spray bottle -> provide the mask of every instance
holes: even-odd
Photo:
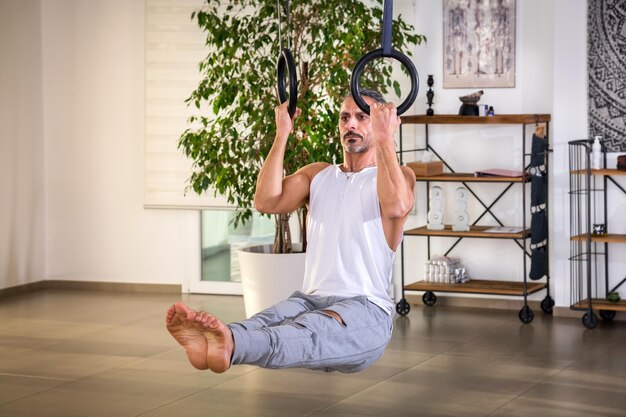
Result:
[[[591,169],[602,169],[602,149],[601,144],[602,136],[596,136],[592,146],[592,156]]]

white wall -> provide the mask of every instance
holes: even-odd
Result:
[[[144,62],[144,0],[93,1],[89,0],[42,1],[43,59],[46,157],[45,184],[46,189],[47,253],[46,271],[48,279],[175,284],[186,284],[191,276],[197,276],[199,261],[199,214],[193,211],[147,210],[143,208]]]
[[[554,258],[553,267],[554,275],[558,278],[556,290],[565,305],[569,304],[569,244],[569,208],[568,141],[588,138],[588,118],[587,107],[588,101],[586,48],[580,48],[587,43],[587,11],[586,2],[582,0],[575,1],[559,0],[554,3],[561,10],[555,17],[555,39],[553,48],[554,60],[554,112],[553,116],[555,137],[554,168],[554,201],[562,209],[554,218],[551,232],[558,244],[554,246]],[[626,209],[626,196],[610,183],[607,188],[609,233],[626,233],[626,217],[623,213]],[[624,278],[626,269],[626,244],[611,244],[609,251],[610,257],[609,288],[613,288]],[[615,168],[617,153],[609,153],[607,157],[607,167]],[[626,188],[624,177],[614,177],[622,187]],[[598,251],[605,250],[599,246]]]
[[[147,283],[185,284],[199,275],[199,216],[196,212],[143,209],[144,63],[144,0],[93,1],[89,0],[22,1],[0,0],[0,66],[1,108],[0,223],[0,289],[40,278]],[[567,141],[587,136],[585,35],[586,31],[586,0],[518,0],[516,88],[509,89],[486,89],[482,101],[494,105],[497,113],[552,113],[551,136],[553,145],[551,227],[553,295],[558,306],[569,306],[569,250]],[[421,91],[412,111],[419,114],[425,111],[426,74],[435,74],[435,109],[437,113],[455,113],[460,105],[457,97],[473,90],[442,89],[442,31],[441,0],[396,1],[396,9],[416,24],[417,31],[428,36],[428,44],[414,48],[414,61],[422,79]],[[464,155],[456,162],[470,166],[492,155],[475,148],[472,136],[485,141],[498,156],[518,152],[519,127],[497,127],[486,132],[460,128],[433,133],[447,147]],[[498,275],[503,266],[479,254],[474,261],[490,275]],[[408,257],[406,272],[419,275],[423,265]],[[503,267],[519,273],[518,249],[512,249],[513,262]],[[423,224],[423,209],[408,224]],[[424,252],[418,238],[409,238],[415,250]],[[407,136],[420,134],[418,130],[405,125]],[[499,258],[503,249],[486,244]],[[501,209],[503,216],[517,216],[506,208]],[[507,203],[514,207],[520,202],[514,199]]]
[[[39,0],[0,0],[0,289],[42,280],[44,276],[44,165],[44,147],[42,119],[42,91],[40,11]]]
[[[553,75],[554,79],[553,88],[554,101],[553,120],[553,139],[554,147],[552,171],[552,191],[553,211],[551,219],[552,257],[552,271],[554,279],[557,305],[569,305],[570,274],[569,261],[569,178],[568,141],[588,138],[587,89],[586,27],[587,21],[587,6],[585,0],[555,0],[554,41],[552,48],[554,59]]]
[[[514,88],[485,89],[481,102],[493,105],[497,113],[552,113],[550,135],[554,152],[551,158],[551,278],[551,294],[558,306],[569,306],[569,221],[566,213],[569,207],[568,193],[567,141],[586,137],[587,116],[586,83],[586,0],[574,0],[549,2],[538,0],[518,0],[516,24],[516,83]],[[513,167],[520,170],[521,142],[521,127],[432,126],[430,130],[431,143],[460,171],[470,172],[480,167]],[[435,112],[439,114],[456,114],[460,104],[458,97],[478,89],[443,89],[442,1],[418,0],[414,5],[416,30],[428,37],[428,43],[415,49],[414,60],[421,77],[420,95],[414,106],[415,114],[424,114],[426,107],[426,76],[434,73]],[[465,240],[450,255],[462,256],[475,278],[492,279],[521,279],[523,272],[521,250],[505,241]],[[425,259],[426,238],[405,238],[405,281],[410,282],[421,278]],[[510,225],[521,225],[521,212],[517,208],[521,203],[520,192],[516,192],[494,208],[497,215],[508,220]],[[408,227],[425,224],[425,188],[418,183],[417,215],[409,219]],[[404,126],[405,141],[409,146],[416,137],[418,144],[423,144],[424,127]],[[450,246],[434,239],[432,255],[440,254]],[[495,194],[495,190],[484,187],[475,187],[488,202]],[[448,185],[448,201],[452,204],[455,185]],[[469,211],[474,214],[483,210],[473,201]],[[542,299],[546,292],[541,292],[532,298]],[[410,8],[408,1],[401,3]]]

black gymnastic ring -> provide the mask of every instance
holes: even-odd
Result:
[[[281,104],[287,100],[287,95],[285,81],[285,70],[287,69],[289,73],[289,100],[288,111],[290,116],[293,117],[295,113],[297,104],[297,84],[298,82],[295,63],[291,51],[285,47],[281,52],[277,64],[277,77],[278,97]]]
[[[402,53],[396,50],[392,49],[390,53],[385,54],[381,48],[369,52],[360,59],[355,66],[351,78],[351,94],[357,105],[362,111],[369,115],[370,111],[369,105],[364,101],[360,94],[359,79],[363,70],[368,63],[374,59],[388,57],[396,59],[407,68],[411,81],[411,89],[409,94],[405,100],[397,108],[397,115],[403,114],[414,102],[419,89],[419,77],[416,68],[410,59]]]

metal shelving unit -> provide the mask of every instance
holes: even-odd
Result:
[[[526,125],[545,124],[546,142],[545,161],[547,173],[549,167],[547,154],[550,150],[548,133],[551,116],[546,114],[522,114],[518,115],[500,115],[485,117],[446,115],[429,116],[423,115],[401,117],[399,157],[402,164],[404,153],[418,151],[431,151],[441,160],[450,172],[438,175],[417,177],[417,181],[426,182],[426,190],[430,188],[430,182],[455,182],[463,184],[484,208],[483,213],[475,219],[468,232],[454,232],[449,225],[443,230],[431,230],[424,226],[404,231],[405,236],[421,236],[427,238],[427,258],[431,257],[430,239],[437,237],[456,238],[456,242],[447,250],[446,255],[463,239],[504,239],[513,240],[522,250],[523,280],[482,280],[472,278],[468,283],[454,284],[419,281],[405,285],[404,258],[404,242],[401,252],[402,297],[396,306],[396,311],[403,316],[410,312],[410,306],[405,297],[405,291],[424,291],[422,299],[427,306],[435,305],[437,299],[434,292],[463,293],[523,297],[523,306],[519,313],[520,320],[525,323],[530,323],[534,319],[534,314],[528,305],[527,296],[546,289],[547,294],[540,306],[544,312],[550,314],[554,304],[549,292],[549,270],[544,280],[528,282],[527,258],[530,259],[529,244],[531,235],[527,213],[529,206],[526,196],[526,191],[531,178],[528,174],[518,177],[477,177],[472,173],[457,173],[433,147],[429,140],[429,126],[449,124],[480,125],[522,125],[522,167],[528,168],[528,158],[532,155],[527,151]],[[517,183],[522,187],[523,217],[521,232],[504,234],[485,232],[490,226],[476,225],[488,213],[500,226],[504,226],[490,208]],[[423,148],[403,150],[402,125],[417,124],[424,125],[425,133],[425,144]],[[490,203],[483,202],[472,189],[469,183],[481,185],[493,183],[508,184],[502,192]],[[546,251],[550,252],[546,243]]]
[[[626,190],[615,180],[614,176],[626,176],[626,172],[615,169],[592,169],[590,164],[593,139],[569,141],[570,194],[570,268],[571,282],[570,291],[571,309],[586,311],[582,318],[583,325],[591,330],[599,324],[594,310],[599,311],[600,317],[607,321],[613,320],[617,311],[626,311],[626,301],[612,302],[607,300],[608,293],[617,290],[626,280],[626,276],[615,286],[611,289],[609,278],[609,250],[610,244],[626,243],[626,234],[609,233],[598,235],[594,234],[593,225],[597,223],[603,223],[606,229],[610,230],[607,217],[608,199],[607,187],[612,184],[626,196]],[[604,166],[606,166],[606,154],[604,154]]]

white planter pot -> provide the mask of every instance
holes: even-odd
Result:
[[[242,249],[238,251],[243,292],[246,315],[248,317],[289,297],[294,291],[301,290],[304,275],[305,261],[305,253],[277,254],[271,253],[273,245],[262,245]],[[294,250],[300,250],[299,246],[294,243]]]

